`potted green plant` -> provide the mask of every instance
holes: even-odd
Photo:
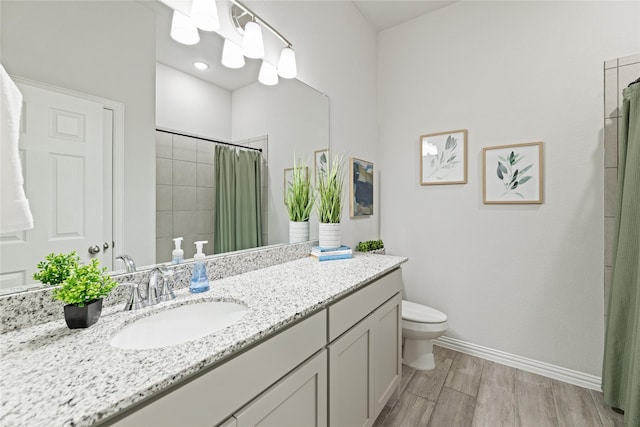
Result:
[[[295,243],[309,241],[309,219],[313,203],[313,189],[311,185],[307,167],[303,162],[297,163],[294,159],[294,166],[292,171],[291,180],[288,184],[286,190],[286,204],[290,220],[289,225],[289,243]]]
[[[88,265],[79,265],[80,260],[75,251],[68,254],[50,254],[45,257],[45,261],[40,262],[37,266],[39,270],[33,277],[45,284],[61,286],[53,290],[53,298],[65,302],[64,310],[65,320],[69,329],[86,328],[97,322],[101,313],[103,300],[117,284],[106,272],[106,268],[100,268],[98,259],[92,259]]]
[[[378,254],[384,254],[385,252],[384,245],[382,240],[368,240],[370,241],[359,242],[356,247],[356,250],[360,252],[366,252]]]
[[[340,222],[343,204],[343,186],[344,162],[342,158],[335,157],[326,170],[321,170],[318,175],[317,191],[318,197],[316,201],[319,223],[319,246],[325,248],[335,248],[341,246],[341,226]]]

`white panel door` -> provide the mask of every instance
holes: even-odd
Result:
[[[21,153],[26,195],[29,200],[34,220],[34,229],[10,234],[3,234],[0,238],[0,288],[4,289],[34,283],[32,277],[36,269],[36,264],[50,252],[65,253],[75,250],[85,263],[95,256],[103,263],[103,242],[111,243],[111,236],[105,237],[103,196],[105,191],[103,168],[104,113],[102,104],[26,84],[17,84],[24,98],[19,148]],[[95,244],[101,249],[96,255],[89,255],[88,248]]]

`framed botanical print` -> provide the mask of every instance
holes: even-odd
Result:
[[[483,149],[483,203],[488,204],[543,204],[543,146],[541,141],[521,144],[487,147]]]
[[[423,135],[420,138],[420,185],[463,184],[467,182],[467,129]]]

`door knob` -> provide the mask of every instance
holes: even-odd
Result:
[[[88,252],[93,255],[99,253],[100,251],[100,247],[97,245],[93,245],[88,248]]]
[[[104,242],[103,245],[103,249],[106,250],[110,247],[109,246],[108,242]]]

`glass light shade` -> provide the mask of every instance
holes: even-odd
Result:
[[[245,64],[245,60],[242,51],[241,47],[235,43],[227,39],[225,39],[223,47],[221,63],[226,67],[235,69],[242,68]]]
[[[293,49],[289,47],[286,47],[282,49],[279,61],[278,68],[278,74],[280,77],[289,79],[297,77],[297,69],[296,62],[295,53]]]
[[[256,22],[250,21],[245,25],[242,43],[242,51],[244,55],[249,58],[254,58],[258,59],[264,57],[264,47],[262,33],[260,25]]]
[[[205,31],[214,31],[220,28],[220,24],[215,0],[193,0],[191,15],[192,22],[196,27]]]
[[[187,45],[193,45],[199,42],[200,38],[199,37],[198,30],[189,17],[174,9],[170,34],[171,38],[180,43]]]
[[[263,60],[260,70],[258,79],[260,83],[270,86],[278,84],[278,75],[276,67],[272,64],[271,64]]]

